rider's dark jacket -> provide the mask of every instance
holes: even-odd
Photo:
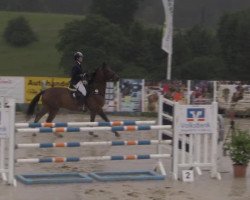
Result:
[[[80,63],[76,61],[74,66],[73,67],[71,71],[71,78],[70,83],[71,85],[75,85],[81,80],[83,80],[81,76],[87,73],[86,72],[86,71],[83,70],[81,65]]]

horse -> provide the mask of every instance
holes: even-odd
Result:
[[[41,99],[42,103],[42,107],[38,113],[36,114],[34,122],[37,123],[44,115],[48,113],[48,116],[46,120],[49,123],[53,121],[57,114],[60,108],[63,108],[74,111],[82,111],[83,105],[90,111],[90,121],[94,123],[96,115],[98,115],[107,122],[109,122],[109,120],[102,108],[105,103],[105,98],[106,82],[116,82],[119,80],[119,76],[108,67],[104,62],[101,67],[97,68],[94,73],[91,74],[89,82],[87,88],[87,95],[84,99],[84,102],[73,98],[72,93],[69,88],[57,87],[49,88],[38,93],[32,100],[27,109],[26,114],[27,119],[31,118],[34,113],[39,100]],[[119,137],[119,133],[114,131],[115,136]],[[94,135],[92,131],[89,134],[97,137],[97,135]]]

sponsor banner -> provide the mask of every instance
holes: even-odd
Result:
[[[105,102],[104,111],[109,112],[113,112],[117,111],[118,94],[117,91],[118,84],[116,84],[113,82],[108,82],[106,86]]]
[[[158,112],[158,103],[159,95],[161,94],[161,90],[162,91],[160,82],[150,81],[145,81],[145,87],[144,85],[145,90],[144,103],[144,111],[147,112]]]
[[[22,77],[14,77],[4,76],[0,76],[0,96],[5,97],[14,98],[16,101],[16,103],[24,103],[24,78]]]
[[[144,80],[138,79],[121,79],[120,82],[120,111],[129,112],[141,112],[142,110],[142,96],[144,84]]]
[[[53,77],[52,79],[52,83],[51,87],[69,87],[69,84],[70,78],[57,77]]]
[[[29,104],[34,97],[36,95],[43,90],[44,90],[51,87],[68,87],[69,83],[69,78],[64,78],[46,77],[25,77],[25,102]]]
[[[175,126],[179,134],[197,134],[212,133],[212,125],[213,121],[212,110],[212,106],[210,105],[178,105],[176,108],[176,113],[174,114],[178,117],[176,117]]]
[[[30,103],[31,101],[34,97],[36,95],[43,90],[44,90],[48,87],[51,87],[52,83],[52,78],[50,77],[25,77],[25,103]]]

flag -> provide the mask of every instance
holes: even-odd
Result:
[[[165,16],[164,31],[162,41],[162,49],[167,52],[167,53],[172,54],[172,44],[173,26],[173,16],[174,4],[174,0],[162,0],[163,6],[164,6]]]

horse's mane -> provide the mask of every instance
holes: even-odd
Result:
[[[96,68],[94,72],[90,73],[90,77],[88,83],[88,84],[92,84],[94,82],[96,74],[97,74],[97,72],[101,67],[97,67],[99,68]],[[102,65],[102,67],[103,67],[107,66],[106,65],[105,61]]]
[[[95,69],[95,71],[90,73],[89,75],[89,79],[88,84],[92,84],[94,82],[96,74],[97,74],[97,70],[100,68],[96,68],[98,69]]]

